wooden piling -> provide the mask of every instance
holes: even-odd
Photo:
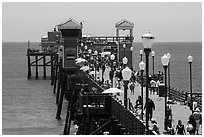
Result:
[[[62,79],[62,83],[60,96],[58,104],[57,112],[56,117],[56,119],[59,119],[57,120],[61,119],[60,114],[61,116],[61,112],[63,101],[63,100],[65,89],[67,76],[64,74],[63,73]]]
[[[61,84],[62,79],[61,81],[62,73],[62,59],[60,59],[59,66],[58,65],[59,69],[58,76],[57,80],[58,78],[57,83],[57,90],[56,99],[56,103],[57,105],[59,101],[59,97]]]
[[[28,61],[28,77],[26,78],[30,79],[31,77],[31,68],[30,59],[29,50],[31,49],[27,49],[27,53]]]
[[[71,96],[72,94],[71,99],[69,102],[69,104],[67,110],[67,114],[65,124],[64,133],[62,134],[67,135],[69,135],[71,123],[72,116],[73,110],[73,105],[74,95],[75,91],[72,91],[72,92]]]
[[[58,75],[57,72],[58,74],[58,55],[57,53],[55,60],[55,62],[54,67],[55,65],[54,70],[54,85],[53,92],[55,95],[56,91],[55,93],[56,90],[56,87]]]
[[[44,79],[46,79],[46,56],[44,54],[43,59],[43,69],[44,75]]]
[[[38,55],[35,56],[35,62],[36,60],[35,64],[36,62],[35,66],[36,64],[36,79],[38,79]]]
[[[54,82],[53,77],[54,79],[53,74],[53,69],[54,71],[53,66],[53,55],[50,56],[51,62],[51,84],[52,86],[54,84],[53,80]]]

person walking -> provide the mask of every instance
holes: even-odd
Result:
[[[145,106],[144,109],[148,109],[149,110],[149,120],[151,120],[153,116],[153,111],[155,110],[155,105],[152,99],[148,98],[148,101],[145,103]],[[147,108],[147,105],[148,105],[148,108]],[[147,103],[148,103],[148,104]]]
[[[184,125],[183,125],[181,120],[178,120],[178,123],[176,127],[176,134],[179,135],[185,135],[186,134],[185,130]]]
[[[131,91],[131,94],[134,94],[134,90],[135,86],[134,82],[131,82],[129,87]]]
[[[199,108],[196,108],[194,113],[193,114],[194,118],[196,122],[196,134],[198,135],[199,134],[199,130],[202,118],[202,116],[200,112]]]
[[[193,115],[190,115],[189,117],[189,121],[187,123],[187,129],[186,127],[187,133],[188,131],[190,135],[195,135],[196,127],[196,123],[195,119]]]

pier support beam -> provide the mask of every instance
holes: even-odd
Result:
[[[53,81],[55,80],[52,78],[54,78],[53,75],[54,74],[53,69],[54,71],[53,66],[53,55],[50,56],[51,62],[51,85],[55,84],[54,83]]]
[[[30,79],[31,77],[31,69],[30,58],[29,51],[27,51],[28,63],[28,77],[26,78]],[[28,50],[29,50],[29,49],[28,48]]]
[[[56,119],[59,119],[57,120],[61,119],[60,114],[61,116],[61,112],[63,101],[65,89],[67,78],[64,74],[62,77],[62,80],[61,91],[59,100],[58,105],[56,117]]]
[[[35,63],[36,67],[36,79],[38,79],[38,56],[36,54],[35,58],[36,64]]]
[[[55,93],[56,89],[57,82],[58,74],[58,65],[59,67],[58,62],[58,55],[57,53],[55,60],[55,62],[54,67],[55,65],[54,69],[55,67],[54,72],[54,85],[53,92],[55,95],[56,91]]]
[[[62,59],[60,59],[59,66],[58,78],[57,83],[57,89],[56,100],[56,104],[58,104],[59,100],[60,91],[61,83],[62,79],[61,81],[62,73]]]
[[[43,69],[44,75],[44,79],[46,79],[46,56],[43,56]]]

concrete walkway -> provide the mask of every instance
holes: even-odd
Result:
[[[164,97],[158,97],[158,95],[154,94],[149,94],[149,97],[154,101],[156,109],[153,113],[153,118],[156,119],[158,126],[160,130],[160,133],[163,133],[164,129],[165,105],[165,101]],[[172,104],[170,105],[172,109],[173,118],[172,125],[174,127],[176,127],[178,120],[182,120],[182,122],[184,125],[185,127],[187,124],[188,118],[191,114],[191,111],[188,106],[184,105],[181,105],[178,103],[174,104]],[[134,92],[134,94],[131,94],[130,90],[128,88],[127,97],[130,98],[132,104],[135,105],[135,103],[139,95],[141,95],[141,88],[140,84],[137,83]],[[110,69],[111,68],[107,67],[104,74],[104,80],[109,80],[109,73]],[[146,100],[145,102],[146,94],[146,90],[144,86],[143,91],[143,96],[144,94],[143,101],[145,105]],[[122,92],[119,97],[122,101],[123,103],[124,101],[124,95]],[[123,84],[121,87],[122,91],[123,89]],[[100,69],[100,74],[98,75],[103,76],[101,75],[101,71]],[[200,134],[202,134],[202,132],[200,129]],[[145,114],[144,115],[144,120],[145,118]],[[114,78],[114,82],[115,84],[115,80]],[[145,109],[144,112],[145,113]]]

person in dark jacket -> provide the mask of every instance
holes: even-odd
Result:
[[[196,123],[195,119],[193,115],[190,115],[189,117],[189,121],[187,123],[188,127],[187,125],[187,131],[188,131],[190,135],[195,135],[196,127]],[[189,126],[190,124],[191,126]],[[192,128],[190,127],[192,126]]]
[[[155,110],[155,105],[154,103],[153,100],[150,99],[149,97],[147,102],[145,103],[145,106],[144,109],[148,109],[149,110],[149,120],[151,120],[153,116],[153,110]],[[148,108],[147,108],[147,105],[148,105]],[[147,103],[149,103],[147,104]]]

